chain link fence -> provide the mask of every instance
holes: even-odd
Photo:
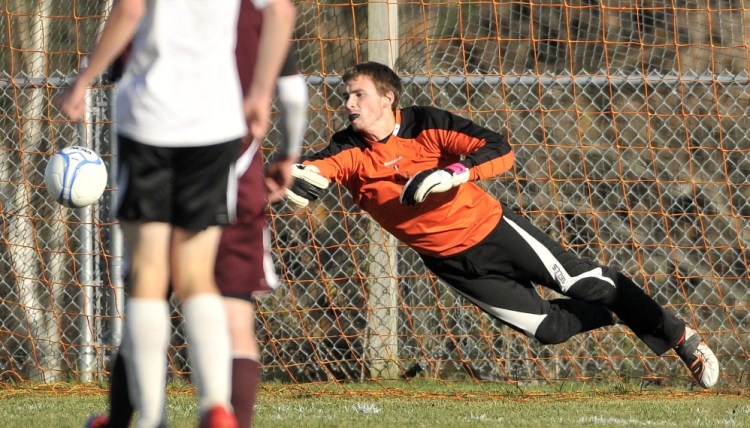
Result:
[[[401,105],[432,105],[451,110],[507,135],[517,153],[513,172],[481,183],[488,191],[576,253],[618,268],[630,275],[660,302],[700,328],[721,360],[724,385],[748,385],[750,329],[750,162],[747,11],[726,0],[711,5],[690,0],[681,8],[657,0],[647,9],[625,0],[600,2],[497,2],[391,3],[385,10],[366,3],[298,2],[296,45],[311,97],[305,150],[314,151],[324,146],[333,132],[345,126],[340,75],[350,64],[370,59],[393,62],[405,85]],[[334,185],[317,204],[298,214],[282,204],[269,207],[276,265],[283,288],[259,302],[258,325],[265,379],[286,382],[411,378],[416,376],[532,383],[571,379],[620,380],[633,378],[671,384],[686,382],[685,372],[674,357],[655,357],[621,325],[578,336],[563,345],[542,346],[490,319],[427,273],[416,254],[389,236],[354,205],[345,189]],[[0,198],[3,230],[0,257],[0,380],[89,381],[103,375],[121,335],[123,294],[121,242],[111,210],[114,180],[99,203],[89,209],[71,210],[53,203],[44,192],[43,174],[47,159],[60,147],[85,144],[101,152],[114,178],[111,100],[113,89],[105,78],[91,90],[88,117],[82,124],[64,120],[48,101],[77,70],[109,8],[105,1],[80,0],[75,3],[15,0],[0,9]],[[189,372],[179,310],[176,304],[169,372],[178,376]],[[265,151],[271,153],[279,131],[275,121]],[[370,36],[387,22],[391,34]],[[385,45],[387,56],[375,55]]]

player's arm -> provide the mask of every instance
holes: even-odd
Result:
[[[90,83],[110,65],[125,49],[130,42],[146,12],[146,0],[118,0],[113,5],[98,41],[88,58],[89,62],[87,68],[82,70],[72,86],[55,97],[54,104],[67,116],[72,119],[81,119],[85,108],[85,92]]]
[[[288,202],[293,208],[298,209],[306,207],[309,203],[318,199],[326,191],[330,184],[337,174],[335,173],[336,163],[334,159],[326,157],[321,157],[321,153],[332,146],[330,144],[327,148],[313,155],[318,158],[312,161],[312,157],[304,158],[302,163],[294,164],[291,172],[294,179],[291,187],[287,190],[285,195]]]
[[[281,143],[279,148],[280,156],[296,160],[300,155],[308,120],[308,89],[304,76],[298,71],[295,50],[292,45],[289,50],[286,60],[283,65],[280,75],[276,82],[276,91],[280,114],[280,123],[282,130]]]
[[[132,48],[132,40],[124,49],[122,53],[114,59],[107,72],[109,80],[112,82],[118,82],[125,73]]]
[[[287,193],[286,191],[294,182],[293,172],[294,164],[299,157],[308,121],[307,117],[308,103],[307,86],[303,75],[297,71],[293,47],[288,55],[280,76],[277,80],[277,100],[280,113],[281,141],[278,156],[267,166],[265,174],[267,195],[270,202],[274,202],[284,197]]]
[[[317,200],[329,186],[331,182],[345,183],[351,177],[360,161],[358,157],[362,152],[355,148],[359,143],[357,139],[351,137],[348,130],[336,132],[333,137],[330,144],[323,149],[311,155],[304,157],[302,163],[296,164],[292,171],[294,182],[292,186],[286,193],[286,199],[293,208],[302,208],[307,206],[309,202]]]
[[[444,128],[436,132],[436,145],[441,152],[451,155],[460,155],[462,159],[444,168],[432,168],[415,174],[404,187],[400,196],[400,203],[408,205],[415,205],[423,202],[429,194],[447,191],[466,182],[484,179],[496,176],[509,170],[513,164],[514,155],[510,145],[504,136],[444,110],[429,109],[432,118]]]
[[[271,104],[275,85],[289,48],[296,18],[296,9],[290,0],[273,0],[269,2],[259,0],[254,2],[257,8],[263,12],[263,23],[259,45],[258,56],[253,76],[245,98],[245,110],[250,136],[258,140],[262,139],[268,128]]]
[[[455,134],[459,145],[463,142],[470,143],[462,147],[466,150],[460,163],[470,171],[470,182],[494,177],[506,172],[512,168],[514,160],[514,153],[507,139],[503,135],[478,125],[465,119],[459,118],[469,123],[460,132]]]
[[[428,108],[427,115],[438,124],[434,140],[438,151],[444,154],[461,156],[460,164],[470,171],[469,181],[475,181],[494,177],[509,170],[513,164],[513,151],[507,139],[502,135],[465,118],[444,110]]]
[[[292,175],[294,179],[292,185],[286,190],[285,195],[286,199],[291,206],[296,209],[300,209],[305,207],[312,201],[317,200],[328,187],[331,182],[321,174],[319,169],[315,165],[294,164],[291,170]]]

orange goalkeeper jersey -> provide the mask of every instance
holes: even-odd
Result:
[[[306,156],[303,163],[315,165],[327,179],[340,183],[349,190],[355,202],[366,211],[385,229],[419,253],[431,256],[448,256],[469,248],[484,239],[501,219],[502,207],[496,199],[470,181],[446,192],[430,194],[423,203],[413,206],[402,205],[399,200],[402,189],[410,177],[421,171],[435,167],[442,168],[459,161],[469,169],[471,181],[494,177],[510,169],[513,162],[513,151],[504,137],[452,113],[431,107],[410,107],[397,111],[396,126],[392,135],[384,141],[369,141],[349,127],[334,134],[329,146],[310,156]]]

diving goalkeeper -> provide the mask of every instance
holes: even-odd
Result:
[[[318,197],[331,181],[338,182],[348,189],[356,203],[365,210],[385,229],[415,250],[428,268],[460,294],[496,319],[544,344],[562,343],[579,333],[614,324],[618,317],[659,356],[672,348],[686,365],[696,382],[704,388],[712,387],[720,377],[718,360],[695,329],[664,309],[625,275],[609,267],[597,265],[566,250],[522,216],[513,212],[472,182],[493,177],[512,169],[514,158],[512,148],[503,136],[447,111],[430,107],[398,108],[401,86],[399,77],[388,67],[374,62],[357,64],[343,76],[345,107],[350,126],[334,134],[329,145],[294,167],[295,183],[288,192],[289,203],[300,208]],[[569,297],[546,301],[536,292],[535,283]]]

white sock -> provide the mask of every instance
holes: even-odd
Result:
[[[231,368],[232,360],[230,339],[225,308],[222,297],[216,294],[199,294],[186,299],[182,306],[186,332],[189,344],[188,348],[191,362],[193,380],[198,391],[199,399],[199,406],[201,413],[218,404],[230,410],[231,380]]]
[[[128,384],[131,389],[130,395],[138,412],[138,418],[136,423],[137,427],[156,427],[162,420],[162,414],[165,407],[166,354],[169,343],[171,328],[168,303],[163,299],[130,298],[127,306],[125,319],[128,348]]]

